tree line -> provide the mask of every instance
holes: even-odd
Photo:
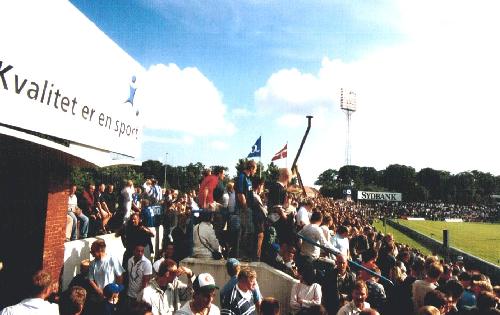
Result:
[[[176,189],[184,193],[194,190],[198,190],[198,186],[203,176],[203,171],[208,168],[200,162],[195,163],[191,163],[185,166],[172,166],[156,160],[148,160],[143,162],[141,166],[114,166],[99,168],[85,168],[75,167],[71,169],[70,179],[72,183],[77,185],[80,190],[89,183],[100,184],[98,183],[113,184],[119,191],[124,185],[124,181],[131,180],[137,185],[141,185],[148,178],[156,178],[161,187]],[[269,183],[277,180],[279,169],[272,161],[267,167],[257,161],[257,173]],[[236,171],[240,173],[248,159],[239,159],[235,167]],[[218,168],[228,172],[228,167],[218,165],[214,165],[209,168],[214,170]],[[226,177],[225,181],[226,183],[233,178]]]
[[[339,198],[343,196],[343,191],[348,188],[366,191],[383,191],[402,192],[404,201],[439,201],[466,205],[482,203],[492,203],[491,196],[500,190],[500,176],[496,176],[475,170],[452,174],[446,171],[424,168],[417,172],[413,167],[397,164],[393,164],[382,170],[378,171],[372,167],[362,167],[354,165],[345,165],[338,170],[328,169],[320,174],[314,185],[321,186],[320,191],[323,195]]]

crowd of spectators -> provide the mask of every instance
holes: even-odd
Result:
[[[438,219],[460,215],[464,219],[480,218],[467,212],[475,209],[434,203],[432,209],[442,209],[431,214],[430,204],[400,203],[396,205],[362,204],[320,197],[308,198],[287,190],[292,177],[290,170],[280,169],[278,180],[267,187],[256,175],[256,162],[249,161],[235,180],[224,184],[224,170],[207,171],[200,183],[199,191],[181,193],[173,189],[161,189],[155,179],[149,179],[138,188],[129,180],[118,197],[112,187],[100,184],[96,193],[94,184],[88,184],[81,197],[75,197],[76,187],[71,188],[67,220],[76,227],[68,228],[68,240],[111,231],[122,237],[125,253],[121,260],[107,253],[105,240],[95,240],[91,247],[92,261],[82,261],[81,273],[72,280],[68,290],[58,297],[47,274],[40,270],[33,278],[33,295],[18,304],[4,309],[0,314],[19,314],[30,308],[44,310],[41,314],[124,314],[228,315],[281,314],[280,302],[272,297],[263,297],[260,291],[256,270],[243,266],[242,261],[262,261],[299,281],[291,287],[289,304],[292,315],[341,314],[498,314],[500,288],[485,275],[465,268],[464,261],[458,256],[452,261],[445,261],[436,256],[427,256],[415,249],[395,241],[393,235],[380,233],[371,224],[374,218],[385,216],[423,216]],[[230,280],[224,285],[215,283],[215,279],[208,273],[194,274],[192,270],[178,263],[188,256],[205,259],[224,259]],[[163,228],[161,251],[156,254],[151,243],[152,228],[161,224]],[[480,206],[479,211],[489,218],[492,212]],[[220,308],[213,303],[219,288]],[[59,308],[48,301],[58,301]]]
[[[500,221],[500,205],[493,206],[489,205],[462,205],[439,202],[400,202],[398,203],[371,203],[364,205],[364,208],[375,216],[395,218],[408,217],[420,217],[429,220],[442,221],[446,219],[461,219],[465,222],[496,222]]]

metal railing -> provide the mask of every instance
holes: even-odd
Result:
[[[389,279],[373,271],[354,261],[348,258],[348,262],[351,267],[353,267],[361,269],[372,275],[374,275],[378,277],[385,282],[391,285],[392,286],[394,286],[394,283]],[[326,252],[334,255],[338,255],[341,254],[340,252],[330,248],[324,246],[298,233],[295,233],[297,237],[306,242],[321,249]]]

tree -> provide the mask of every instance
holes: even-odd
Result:
[[[417,173],[416,177],[418,184],[425,188],[428,192],[428,196],[430,200],[445,200],[446,197],[444,193],[445,191],[445,184],[448,177],[449,173],[437,170],[430,168],[423,168]]]
[[[454,199],[460,204],[470,204],[476,201],[475,196],[476,192],[475,181],[474,175],[470,172],[462,172],[454,175],[451,184],[454,185],[456,194]]]
[[[361,167],[360,170],[360,176],[364,187],[368,186],[369,185],[376,185],[378,182],[379,175],[377,171],[374,167]]]
[[[160,161],[154,160],[148,160],[143,162],[141,168],[141,172],[147,177],[151,177],[151,176],[158,180],[158,181],[163,182],[164,174],[164,163],[163,165]]]
[[[338,171],[333,169],[327,169],[320,174],[314,184],[316,185],[323,186],[328,186],[332,187],[336,185],[337,181]]]
[[[480,202],[487,202],[490,200],[490,196],[497,190],[497,186],[495,178],[492,174],[482,172],[475,170],[471,172],[474,177],[475,183],[476,189],[477,187],[476,194],[477,194],[476,199]]]
[[[345,165],[340,168],[338,172],[338,177],[341,182],[344,186],[352,186],[354,183],[354,186],[359,187],[359,186],[362,182],[361,175],[361,169],[359,166],[351,165]]]
[[[383,176],[383,186],[389,189],[387,190],[400,192],[404,194],[406,200],[416,200],[416,186],[417,186],[415,169],[412,167],[397,164],[393,164],[388,166],[384,171]]]
[[[138,167],[132,166],[108,166],[110,167],[96,168],[98,167],[83,168],[75,167],[70,170],[70,181],[77,186],[80,192],[89,183],[98,184],[102,183],[107,184],[113,184],[116,188],[116,190],[120,190],[123,186],[125,180],[132,180],[137,185],[143,184],[142,183],[144,176],[140,171]]]
[[[272,162],[267,166],[267,169],[263,173],[263,177],[265,180],[265,184],[267,188],[271,183],[277,182],[279,175],[279,169],[277,165]]]
[[[71,169],[70,174],[70,180],[72,184],[77,185],[78,188],[81,192],[81,189],[85,187],[89,183],[95,183],[94,176],[94,171],[89,168],[85,168],[75,167]]]
[[[196,164],[191,163],[184,168],[183,169],[184,173],[181,181],[179,187],[183,192],[187,192],[191,190],[198,190],[199,185],[204,176],[202,174],[205,167],[201,162],[194,163]]]
[[[338,179],[338,174],[337,170],[332,169],[328,169],[321,173],[318,177],[314,184],[316,185],[320,185],[320,192],[323,196],[330,197],[340,197],[342,192],[341,193],[340,183]]]

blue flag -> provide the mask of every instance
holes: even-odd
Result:
[[[247,157],[249,158],[254,157],[261,157],[261,138],[260,136],[252,147],[251,151],[248,155]]]

